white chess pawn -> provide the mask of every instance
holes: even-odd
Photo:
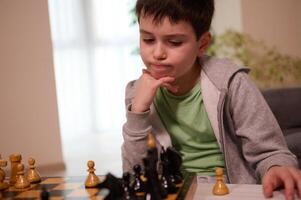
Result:
[[[35,164],[35,160],[33,158],[29,158],[28,162],[29,166],[29,169],[26,176],[28,181],[31,183],[39,183],[41,180],[41,178],[34,165]]]
[[[22,164],[18,164],[17,167],[17,177],[16,182],[14,186],[16,187],[14,188],[20,189],[24,189],[30,187],[30,183],[26,178],[24,174],[24,165]]]
[[[94,161],[90,160],[89,160],[87,164],[88,168],[88,170],[87,170],[89,173],[86,179],[85,183],[85,187],[91,188],[92,187],[96,187],[100,182],[99,176],[95,175],[95,171],[94,166],[95,166]]]
[[[218,196],[229,194],[229,190],[225,183],[224,184],[223,173],[223,169],[221,168],[216,168],[216,172],[215,170],[216,176],[216,182],[213,188],[212,193],[215,195],[220,195]]]

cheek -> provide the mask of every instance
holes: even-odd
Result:
[[[146,58],[149,57],[150,53],[149,50],[150,52],[149,48],[146,48],[148,47],[142,44],[140,44],[140,50],[139,48],[141,58],[144,60],[148,59]]]
[[[194,64],[195,61],[197,57],[197,52],[195,51],[186,51],[182,50],[184,51],[179,51],[173,55],[173,63],[177,65],[187,65]]]

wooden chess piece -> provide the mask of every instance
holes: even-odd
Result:
[[[10,185],[14,185],[16,183],[17,175],[18,170],[17,169],[18,164],[22,163],[21,162],[22,157],[21,156],[20,154],[13,154],[9,157],[11,164],[11,171],[10,182],[9,180]]]
[[[33,158],[29,158],[28,162],[29,166],[29,169],[26,176],[28,181],[31,183],[39,183],[41,180],[41,178],[34,165],[35,165],[35,160]]]
[[[87,170],[89,173],[86,179],[85,183],[85,187],[89,188],[93,187],[97,187],[100,182],[99,176],[95,175],[95,171],[94,166],[95,166],[94,161],[90,160],[89,160],[87,164],[88,168],[88,170]]]
[[[147,147],[150,149],[156,148],[156,142],[154,137],[152,133],[150,133],[148,134],[147,143]]]
[[[0,191],[4,190],[8,188],[9,188],[9,184],[5,182],[5,173],[3,169],[2,168],[2,167],[6,167],[7,165],[7,161],[0,159]]]
[[[24,174],[24,165],[22,164],[18,164],[17,169],[17,179],[15,185],[14,185],[16,189],[25,189],[30,187],[30,183],[26,178]]]
[[[218,167],[215,172],[216,176],[216,182],[213,188],[212,192],[214,195],[218,195],[219,196],[229,194],[229,190],[227,186],[224,181],[223,176],[223,169]]]

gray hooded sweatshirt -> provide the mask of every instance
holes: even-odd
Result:
[[[263,176],[270,167],[275,165],[284,166],[293,166],[297,167],[297,161],[295,156],[288,149],[281,130],[276,120],[261,93],[256,86],[247,75],[248,69],[240,67],[225,59],[219,59],[205,56],[199,59],[202,67],[200,78],[201,89],[203,97],[203,101],[220,148],[224,156],[226,171],[226,175],[229,183],[242,184],[260,183]],[[135,113],[130,111],[131,103],[135,93],[137,81],[130,81],[127,86],[125,95],[126,113],[127,120],[123,127],[123,135],[124,141],[122,147],[122,159],[124,171],[131,171],[135,164],[142,164],[142,159],[145,157],[147,148],[146,142],[147,136],[150,132],[155,136],[158,148],[172,146],[170,137],[163,125],[153,104],[151,105],[150,110],[142,113]]]

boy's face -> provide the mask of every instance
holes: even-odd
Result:
[[[160,23],[155,23],[152,16],[146,16],[141,15],[139,23],[140,29],[140,53],[143,61],[151,75],[156,79],[167,76],[175,77],[177,79],[189,80],[190,75],[195,72],[195,64],[197,57],[202,55],[204,53],[206,46],[203,41],[203,35],[198,41],[192,27],[188,22],[180,21],[177,23],[171,23],[167,17],[163,18]]]

